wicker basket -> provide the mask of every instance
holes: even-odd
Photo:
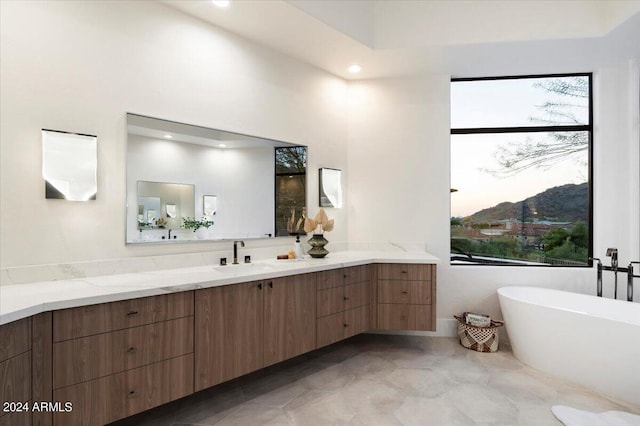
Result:
[[[491,325],[486,327],[480,327],[471,325],[466,323],[463,316],[453,315],[458,321],[458,336],[460,344],[466,348],[480,352],[495,352],[498,350],[499,342],[498,328],[504,325],[504,321],[491,320]]]

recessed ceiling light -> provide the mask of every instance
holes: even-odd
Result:
[[[216,6],[221,8],[225,8],[229,6],[230,5],[230,1],[228,0],[212,0],[212,3]]]
[[[220,143],[218,146],[222,148],[225,148],[227,145],[223,143]]]
[[[362,67],[361,66],[357,64],[353,64],[348,68],[348,72],[352,73],[353,74],[359,73],[362,69]]]
[[[173,137],[173,136],[169,134],[165,134],[164,137],[168,139],[174,138]]]

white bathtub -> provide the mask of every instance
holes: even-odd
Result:
[[[507,331],[514,355],[525,364],[588,387],[613,398],[640,406],[640,304],[587,295],[536,287],[503,287],[498,290],[499,299]]]

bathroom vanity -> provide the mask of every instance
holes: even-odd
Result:
[[[88,278],[75,283],[82,297],[61,299],[51,287],[72,285],[70,281],[27,284],[3,287],[3,297],[15,292],[13,305],[3,302],[0,332],[0,375],[3,379],[0,395],[3,405],[0,425],[101,425],[118,420],[369,330],[435,330],[436,259],[427,255],[352,255],[333,254],[329,259],[294,262],[265,261],[247,265],[230,265],[223,269],[210,266]],[[32,299],[33,306],[27,308],[17,295],[30,292],[39,286],[48,286],[48,293]],[[82,287],[88,281],[93,281],[94,295],[88,295]]]

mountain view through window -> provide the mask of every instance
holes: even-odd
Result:
[[[591,250],[592,220],[591,197],[592,87],[590,74],[464,79],[452,79],[451,88],[451,264],[531,265],[550,266],[588,266]]]

